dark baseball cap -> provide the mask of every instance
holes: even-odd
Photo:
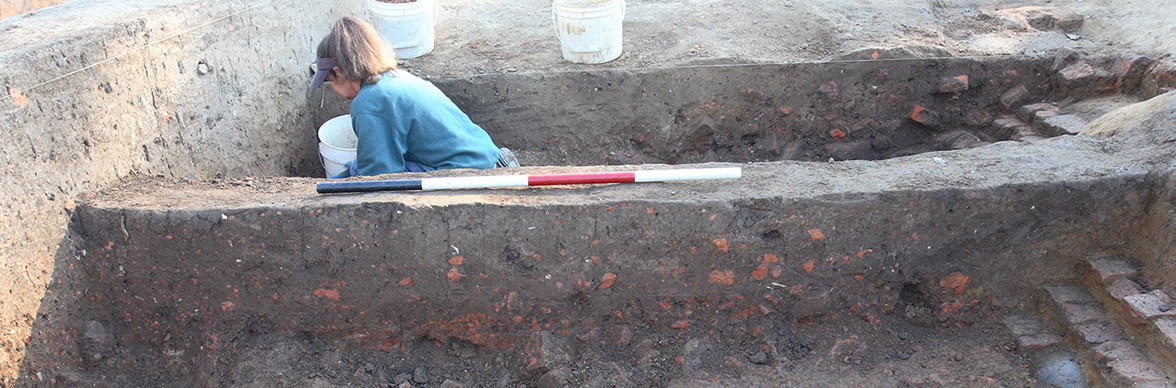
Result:
[[[315,63],[315,69],[313,77],[309,86],[312,90],[318,88],[325,80],[328,74],[332,71],[335,66],[335,61],[331,58],[318,58]]]

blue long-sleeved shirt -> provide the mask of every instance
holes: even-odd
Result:
[[[374,84],[364,84],[352,102],[350,111],[353,127],[358,139],[356,160],[350,163],[349,170],[336,177],[356,175],[374,175],[405,172],[405,161],[414,162],[426,171],[459,168],[487,169],[494,168],[500,151],[485,131],[476,124],[433,84],[405,71],[397,70],[383,74],[380,81]]]

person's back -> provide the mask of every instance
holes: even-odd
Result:
[[[363,85],[351,105],[351,118],[362,147],[357,151],[357,171],[359,175],[374,175],[407,171],[406,163],[415,163],[421,171],[458,168],[490,169],[495,167],[500,151],[485,131],[473,122],[447,97],[431,83],[402,70],[395,70],[385,74],[377,84]]]
[[[351,113],[353,127],[358,139],[356,159],[348,163],[348,170],[334,178],[406,172],[421,172],[442,169],[463,168],[484,169],[519,166],[511,150],[497,147],[486,132],[472,121],[441,91],[429,82],[397,69],[394,51],[370,25],[354,17],[344,17],[337,22],[330,33],[319,44],[314,75],[309,88],[314,89],[328,81],[332,90],[345,99],[352,100]]]

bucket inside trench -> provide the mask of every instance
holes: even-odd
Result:
[[[343,115],[331,119],[321,125],[318,131],[320,160],[327,178],[331,178],[347,170],[346,164],[356,158],[358,139],[353,129],[350,115]]]

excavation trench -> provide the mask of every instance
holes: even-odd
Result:
[[[1074,263],[1092,252],[1129,249],[1123,242],[1148,229],[1157,189],[1168,181],[1139,162],[1148,155],[1113,153],[1096,140],[1069,136],[1026,142],[994,121],[1010,113],[1000,100],[1011,88],[1024,87],[1039,101],[1051,98],[1039,60],[865,60],[793,65],[729,65],[668,69],[510,74],[435,81],[473,118],[531,167],[487,174],[616,170],[609,163],[636,169],[742,165],[745,177],[735,181],[319,196],[310,178],[260,178],[178,182],[156,179],[133,181],[87,200],[77,208],[71,227],[85,248],[69,267],[58,266],[56,294],[77,295],[68,310],[40,325],[50,343],[36,350],[60,365],[60,380],[121,385],[270,385],[275,380],[300,384],[438,384],[446,380],[474,386],[662,386],[704,382],[734,384],[805,380],[820,384],[911,384],[911,373],[928,369],[957,382],[981,375],[1018,385],[1031,375],[996,324],[1008,311],[1033,310],[1038,286],[1075,278]],[[316,175],[304,160],[298,175]],[[451,170],[429,176],[474,174]]]
[[[831,62],[796,64],[738,64],[643,70],[604,70],[492,75],[434,81],[499,142],[522,151],[526,165],[598,165],[611,164],[731,162],[858,160],[877,160],[938,150],[965,148],[1016,138],[1017,134],[992,124],[1001,114],[1000,95],[1020,85],[1035,93],[1028,98],[1047,99],[1043,85],[1049,82],[1045,59],[1013,57],[987,60],[963,59],[923,59],[843,60]]]

